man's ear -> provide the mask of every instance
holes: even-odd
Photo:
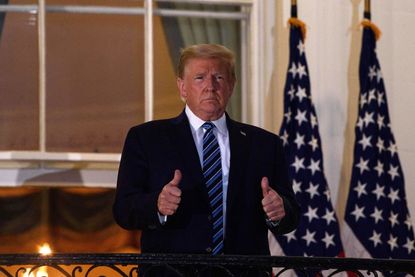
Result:
[[[185,102],[187,98],[187,93],[185,89],[184,80],[179,77],[177,77],[176,80],[177,86],[179,90],[180,96],[181,99]]]

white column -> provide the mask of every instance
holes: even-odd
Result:
[[[154,88],[153,84],[154,74],[153,44],[153,5],[152,0],[146,0],[145,3],[145,51],[144,55],[145,59],[145,121],[149,121],[153,119],[153,106]]]

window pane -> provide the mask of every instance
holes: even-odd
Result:
[[[173,117],[178,115],[182,111],[184,104],[180,99],[178,90],[176,85],[175,68],[175,64],[173,64],[173,57],[170,56],[169,46],[165,35],[165,31],[163,28],[161,17],[154,17],[154,21],[153,25],[154,29],[154,116],[156,119]],[[177,57],[180,53],[175,53]]]
[[[143,16],[137,15],[84,14],[47,13],[47,32],[47,151],[104,152],[120,152],[122,147],[126,132],[130,126],[144,121],[144,51]],[[110,4],[115,1],[98,1],[102,4]],[[119,1],[120,5],[126,3]]]
[[[0,150],[38,150],[38,127],[38,51],[37,28],[37,18],[36,14],[8,12],[10,13],[0,13],[0,113]]]
[[[144,0],[91,0],[46,0],[47,5],[55,5],[86,6],[92,6],[113,7],[144,7]]]

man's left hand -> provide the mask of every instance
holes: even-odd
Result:
[[[285,215],[285,212],[283,200],[279,194],[269,186],[269,181],[267,177],[263,177],[261,181],[261,185],[263,196],[262,202],[263,208],[263,209],[269,220],[273,221],[277,221],[282,219]]]

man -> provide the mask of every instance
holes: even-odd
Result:
[[[186,104],[184,111],[176,118],[148,122],[132,128],[127,135],[119,169],[116,197],[113,209],[115,219],[122,228],[142,230],[141,249],[143,253],[169,253],[270,255],[267,234],[269,229],[276,235],[292,231],[298,223],[299,211],[290,182],[281,141],[276,135],[256,127],[234,121],[226,114],[225,110],[236,81],[234,56],[231,51],[221,45],[202,44],[188,47],[182,51],[178,67],[177,85],[182,99]]]

